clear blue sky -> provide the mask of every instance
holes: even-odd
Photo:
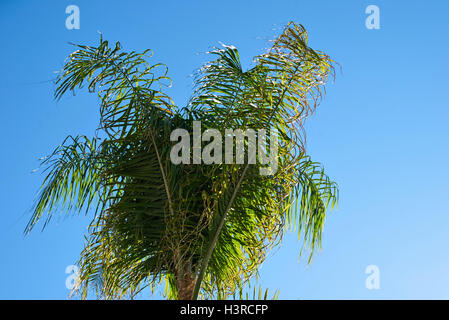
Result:
[[[65,268],[76,262],[83,245],[83,236],[89,219],[74,217],[56,220],[42,234],[38,228],[29,236],[24,237],[23,230],[30,215],[29,210],[43,176],[39,173],[31,174],[41,156],[47,155],[69,134],[93,134],[98,118],[98,106],[95,96],[82,92],[55,102],[53,96],[55,71],[61,68],[65,58],[73,49],[67,42],[94,44],[98,42],[98,30],[110,41],[121,41],[125,50],[154,49],[154,62],[167,63],[174,85],[168,92],[180,106],[190,97],[192,80],[189,76],[206,58],[202,53],[221,42],[234,45],[240,49],[243,62],[248,65],[253,57],[267,47],[267,42],[290,20],[303,24],[309,32],[310,46],[324,51],[341,64],[343,72],[338,72],[335,84],[329,84],[326,98],[315,115],[307,124],[308,152],[315,160],[323,163],[329,175],[339,183],[341,195],[339,209],[329,215],[325,226],[322,249],[308,268],[303,260],[299,262],[296,235],[288,234],[281,248],[272,254],[261,268],[262,286],[280,290],[280,297],[292,299],[364,299],[449,298],[449,175],[448,86],[449,49],[447,16],[449,9],[448,1],[388,1],[384,0],[306,1],[75,1],[2,1],[0,5],[0,33],[2,41],[0,55],[1,133],[0,184],[1,221],[0,234],[0,299],[66,299],[69,292],[65,286]],[[380,7],[380,30],[368,30],[365,26],[365,9],[370,3]],[[365,286],[365,267],[374,264],[380,268],[380,290],[368,290]],[[65,8],[71,4],[79,5],[81,22],[79,30],[67,30]]]

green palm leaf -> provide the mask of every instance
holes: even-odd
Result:
[[[312,162],[305,152],[304,121],[313,113],[324,92],[324,85],[333,72],[333,61],[323,53],[315,51],[307,46],[307,34],[302,26],[291,23],[275,41],[270,51],[255,58],[255,66],[247,71],[243,69],[237,48],[226,46],[210,52],[216,58],[205,64],[198,72],[193,96],[186,107],[179,109],[161,89],[170,82],[164,65],[147,63],[148,53],[122,52],[119,42],[112,48],[101,38],[98,47],[81,46],[70,56],[57,81],[56,97],[60,98],[68,91],[88,86],[89,91],[98,93],[100,104],[100,123],[95,138],[69,137],[43,163],[47,171],[27,232],[46,214],[45,225],[56,212],[87,211],[94,206],[96,212],[91,223],[79,264],[81,268],[79,292],[85,299],[90,288],[100,288],[100,296],[107,299],[131,297],[148,286],[152,291],[162,282],[166,283],[166,298],[226,298],[238,292],[255,276],[268,251],[279,243],[286,229],[296,227],[304,245],[311,249],[310,257],[320,241],[327,208],[336,205],[338,194],[337,186],[327,177],[319,164]],[[225,136],[225,129],[264,129],[269,133],[267,142],[278,140],[277,167],[270,175],[259,174],[266,166],[259,161],[254,164],[222,163],[208,165],[174,164],[170,161],[171,133],[180,127],[191,133],[194,120],[199,120],[203,129],[216,128]]]

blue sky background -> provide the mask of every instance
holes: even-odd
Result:
[[[174,86],[167,91],[179,105],[185,105],[191,93],[192,78],[188,76],[208,58],[202,53],[223,41],[239,48],[244,65],[249,65],[253,56],[262,52],[271,38],[290,20],[303,24],[308,31],[311,47],[324,51],[341,64],[343,71],[337,73],[335,84],[329,84],[326,98],[307,125],[307,150],[314,160],[322,162],[327,172],[340,185],[340,203],[338,209],[329,215],[324,230],[322,250],[308,267],[304,260],[298,261],[298,247],[295,234],[288,234],[280,249],[272,253],[261,269],[262,286],[280,290],[280,299],[449,299],[449,202],[449,154],[448,107],[449,27],[447,23],[448,1],[385,1],[379,0],[309,1],[2,1],[0,5],[0,34],[2,41],[0,53],[1,137],[0,182],[0,299],[66,299],[69,293],[65,285],[67,266],[76,263],[83,244],[83,237],[89,217],[57,219],[42,234],[38,228],[25,238],[23,232],[30,215],[29,210],[43,177],[40,173],[30,173],[39,165],[38,158],[48,154],[69,134],[93,135],[98,119],[97,98],[83,91],[74,96],[67,95],[58,103],[53,98],[55,71],[61,68],[66,57],[74,49],[67,43],[98,44],[98,29],[110,42],[120,40],[125,50],[154,49],[153,62],[164,62],[168,67]],[[80,6],[81,30],[67,30],[65,7],[71,4]],[[370,3],[380,7],[381,30],[367,30],[365,9]],[[380,268],[380,290],[367,290],[365,268],[373,264]]]

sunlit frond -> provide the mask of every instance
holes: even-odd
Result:
[[[170,299],[203,298],[227,298],[239,292],[242,299],[242,290],[258,272],[258,268],[272,248],[278,245],[287,229],[296,227],[303,244],[312,251],[319,246],[327,210],[337,204],[338,187],[327,177],[319,164],[311,161],[305,150],[304,122],[313,112],[322,98],[326,81],[333,76],[333,61],[326,55],[308,47],[306,32],[302,26],[290,23],[266,53],[256,56],[254,66],[247,70],[242,66],[237,48],[225,45],[211,52],[213,58],[198,71],[194,93],[187,107],[178,108],[162,89],[170,83],[165,65],[148,63],[149,53],[123,52],[119,43],[112,47],[101,38],[98,47],[78,45],[78,50],[70,55],[57,80],[56,98],[61,98],[66,92],[87,86],[90,92],[97,92],[100,103],[100,118],[96,138],[68,137],[43,163],[48,173],[42,185],[27,232],[46,214],[45,225],[55,213],[95,209],[80,259],[81,275],[78,291],[84,299],[92,288],[98,289],[102,298],[109,299],[129,298],[146,288],[154,290],[161,282],[165,282],[165,296]],[[254,164],[175,164],[170,161],[171,131],[181,128],[192,133],[193,120],[201,121],[202,129],[216,128],[224,135],[224,129],[263,129],[268,132],[267,143],[278,139],[277,168],[269,175],[259,174],[263,164],[259,161]],[[267,293],[253,291],[253,297],[267,297]]]

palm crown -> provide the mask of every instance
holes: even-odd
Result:
[[[79,263],[81,272],[78,288],[84,298],[92,285],[101,283],[101,294],[106,298],[120,298],[131,296],[148,286],[153,288],[163,280],[167,284],[165,293],[168,298],[195,299],[199,296],[225,298],[239,290],[254,276],[269,250],[278,244],[287,228],[296,228],[305,246],[310,247],[310,256],[319,244],[327,207],[336,205],[338,188],[324,173],[320,165],[305,154],[303,124],[320,102],[326,81],[334,75],[333,61],[326,55],[307,46],[307,33],[301,25],[289,23],[267,52],[255,57],[254,66],[248,70],[242,69],[237,48],[226,45],[211,52],[215,58],[199,69],[195,82],[195,90],[187,107],[179,108],[163,91],[163,85],[168,79],[165,65],[150,65],[145,59],[150,53],[122,52],[119,42],[112,48],[102,37],[97,47],[78,45],[78,50],[71,54],[57,79],[56,99],[66,92],[87,85],[90,92],[97,91],[100,101],[100,123],[95,137],[70,136],[43,161],[47,174],[34,207],[33,215],[27,227],[28,233],[41,217],[47,223],[57,211],[95,211]],[[260,175],[261,163],[174,164],[170,160],[171,132],[179,127],[192,132],[192,121],[201,121],[202,128],[233,129],[265,129],[273,133],[267,139],[278,139],[277,171],[269,175]]]

